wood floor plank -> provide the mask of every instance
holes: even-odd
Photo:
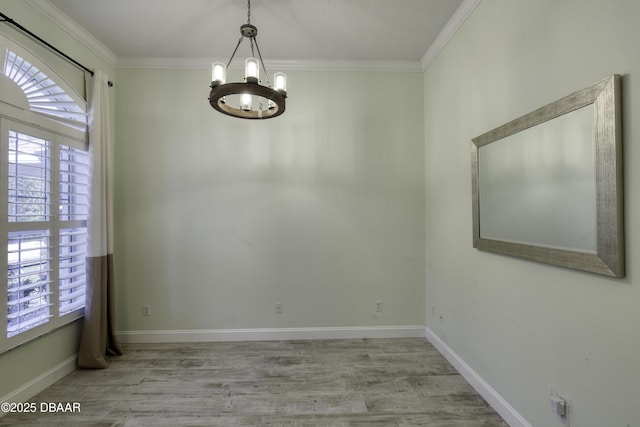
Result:
[[[81,413],[53,413],[9,414],[0,419],[0,426],[123,426],[186,426],[311,426],[350,427],[354,426],[507,427],[505,423],[437,351],[424,339],[362,339],[358,340],[324,340],[265,342],[140,344],[125,345],[125,355],[111,359],[111,367],[104,370],[77,370],[32,399],[38,405],[49,402],[79,402]]]

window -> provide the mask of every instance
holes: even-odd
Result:
[[[0,350],[10,348],[81,316],[85,305],[87,228],[89,180],[88,154],[82,143],[27,125],[2,119],[2,133],[0,155],[8,161],[3,166],[0,181],[6,197],[0,204],[4,214],[0,215],[4,224],[7,253],[3,287],[6,293],[6,332],[0,341]]]
[[[0,255],[0,353],[19,345],[83,316],[85,303],[89,179],[86,102],[68,83],[45,63],[13,41],[0,34],[0,94],[0,197],[0,246],[7,249],[6,255]]]

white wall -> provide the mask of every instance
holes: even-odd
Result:
[[[289,98],[285,115],[269,121],[249,121],[223,116],[207,105],[209,70],[156,70],[122,69],[118,71],[115,206],[115,248],[117,288],[117,330],[124,331],[206,330],[210,329],[424,325],[424,201],[422,73],[391,72],[288,72]],[[143,318],[141,305],[150,304],[152,315]],[[374,309],[376,301],[383,300],[384,312],[376,313]],[[283,303],[283,314],[275,314],[275,303]]]
[[[579,427],[640,426],[640,336],[639,331],[640,267],[640,150],[638,146],[640,123],[636,118],[640,97],[640,56],[636,55],[640,29],[637,24],[640,3],[629,1],[483,0],[425,74],[426,270],[426,297],[427,325],[521,414],[533,426],[565,426],[551,411],[549,399],[552,390],[566,396],[571,403],[570,425]],[[624,279],[615,279],[474,250],[472,246],[470,139],[613,73],[622,74],[627,275]]]

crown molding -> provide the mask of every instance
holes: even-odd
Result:
[[[76,22],[47,0],[27,0],[28,3],[68,34],[110,65],[115,67],[117,60],[116,54],[108,48]]]
[[[407,72],[422,72],[420,61],[380,60],[303,60],[265,60],[265,65],[269,68],[275,70],[304,71],[384,71]],[[184,58],[166,57],[162,58],[156,57],[119,57],[116,64],[116,68],[165,69],[207,69],[211,67],[212,62],[226,62],[229,58]],[[243,65],[239,63],[230,65],[232,69],[240,69]]]
[[[316,71],[377,71],[418,72],[426,70],[444,47],[471,14],[481,0],[464,0],[431,45],[420,61],[382,60],[275,60],[265,61],[271,68],[285,70]],[[159,58],[137,57],[119,57],[87,31],[47,0],[26,0],[29,4],[91,51],[109,64],[117,68],[157,68],[180,69],[199,69],[208,68],[215,58]]]
[[[448,42],[471,14],[480,2],[482,0],[464,0],[431,45],[420,61],[422,70],[424,71],[429,67]]]

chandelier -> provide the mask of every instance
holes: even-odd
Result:
[[[250,23],[251,15],[251,0],[247,1],[247,23],[240,26],[241,36],[227,64],[216,62],[212,63],[212,79],[209,100],[211,106],[216,110],[227,115],[244,119],[265,119],[277,117],[285,111],[286,87],[286,74],[278,72],[274,74],[273,86],[267,76],[267,72],[256,40],[258,29]],[[243,82],[226,83],[226,72],[240,45],[245,38],[249,39],[252,56],[245,60],[245,76]],[[260,79],[260,65],[265,74],[264,81]],[[258,54],[257,60],[254,53]]]

